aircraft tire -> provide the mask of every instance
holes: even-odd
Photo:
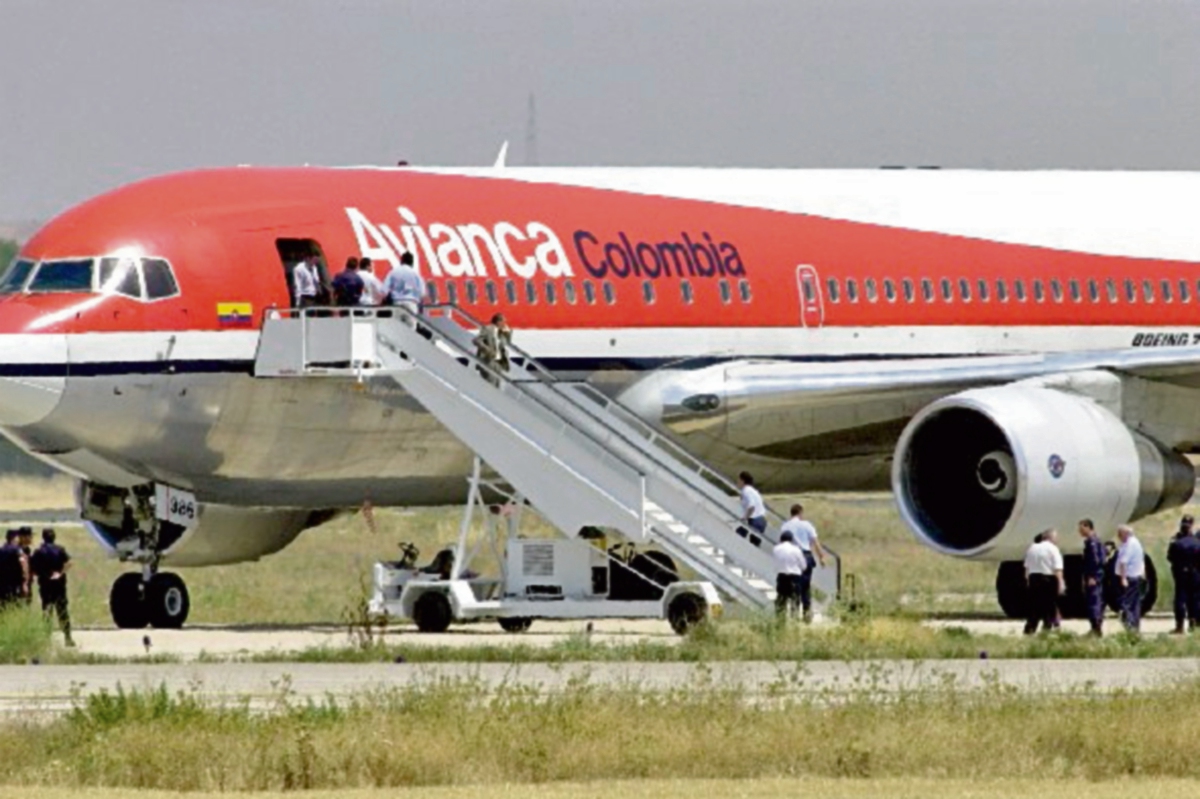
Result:
[[[142,576],[137,573],[126,573],[119,576],[112,585],[109,601],[111,617],[115,625],[121,629],[138,629],[147,626],[148,618],[143,593]]]
[[[998,602],[1006,617],[1013,619],[1024,619],[1027,614],[1027,587],[1025,579],[1023,562],[1017,561],[1007,561],[1001,563],[997,572],[996,585],[996,593]]]
[[[438,633],[445,632],[449,627],[453,619],[453,613],[448,599],[444,594],[434,591],[430,591],[423,594],[417,599],[413,609],[413,620],[420,632],[427,633]]]
[[[146,588],[145,595],[146,611],[151,626],[161,629],[177,629],[182,628],[190,612],[190,597],[185,583],[178,575],[168,572],[161,572],[154,575]]]
[[[533,622],[532,618],[526,617],[509,617],[497,619],[501,627],[506,632],[515,634],[519,633],[523,633],[529,630]]]
[[[668,620],[674,632],[681,636],[686,634],[694,627],[705,619],[707,612],[707,603],[702,597],[694,593],[688,592],[676,595],[670,602],[667,611]]]

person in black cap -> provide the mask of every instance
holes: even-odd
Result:
[[[1181,520],[1179,529],[1169,545],[1167,555],[1170,565],[1175,586],[1174,603],[1175,627],[1173,634],[1180,635],[1185,632],[1185,619],[1191,629],[1195,629],[1200,618],[1200,540],[1194,534],[1194,518],[1190,515],[1184,515]]]
[[[57,544],[55,530],[45,527],[42,532],[43,543],[33,555],[31,559],[31,570],[37,579],[43,613],[48,616],[52,610],[57,616],[67,647],[74,647],[71,631],[68,600],[66,575],[71,566],[70,556],[65,549]]]
[[[5,543],[0,549],[0,610],[22,599],[28,581],[28,562],[19,545],[19,530],[11,529],[6,532]]]

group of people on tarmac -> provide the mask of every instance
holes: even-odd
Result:
[[[816,565],[825,566],[826,555],[820,543],[815,526],[804,518],[804,508],[799,502],[790,507],[790,518],[781,525],[779,538],[772,551],[776,574],[776,611],[780,618],[802,611],[804,620],[809,623],[812,619],[811,582]],[[744,470],[738,477],[743,526],[738,529],[739,534],[748,539],[754,546],[760,546],[767,533],[766,506],[751,474]]]
[[[1024,630],[1027,635],[1035,634],[1040,626],[1046,630],[1057,630],[1061,623],[1059,599],[1067,590],[1057,530],[1049,529],[1037,535],[1025,554],[1024,568],[1027,585],[1027,619]],[[1125,629],[1134,633],[1140,632],[1142,603],[1146,580],[1146,560],[1144,547],[1129,525],[1119,525],[1116,530],[1118,544],[1114,566],[1114,576],[1119,581],[1120,616]],[[1102,636],[1105,607],[1106,550],[1091,518],[1078,521],[1078,532],[1083,541],[1082,578],[1086,612],[1092,636]],[[1200,540],[1191,535],[1192,517],[1186,515],[1181,523],[1181,534],[1193,540],[1196,554],[1200,556]],[[1188,556],[1187,562],[1195,569],[1200,568],[1200,557]],[[1181,584],[1194,585],[1194,581],[1176,580],[1177,592]],[[1177,621],[1177,632],[1182,632],[1182,623]]]
[[[50,527],[42,530],[43,544],[36,550],[32,550],[33,529],[29,527],[7,530],[4,546],[0,546],[0,612],[14,605],[31,603],[33,585],[36,580],[43,613],[56,615],[62,628],[67,646],[75,646],[72,638],[68,603],[66,575],[71,566],[70,557],[64,548],[57,544],[55,531]]]
[[[319,257],[312,255],[303,256],[294,266],[292,273],[292,287],[296,306],[300,308],[318,307],[331,304],[342,307],[390,305],[401,307],[416,314],[425,293],[425,282],[415,268],[413,254],[406,252],[401,255],[399,264],[391,269],[382,281],[374,272],[374,264],[369,257],[349,257],[344,268],[326,285],[322,274]]]

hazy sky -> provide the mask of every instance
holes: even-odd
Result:
[[[528,96],[536,95],[538,156],[542,164],[666,164],[778,166],[874,166],[893,164],[987,167],[1200,168],[1200,2],[1081,0],[831,0],[827,2],[713,2],[709,0],[590,2],[419,2],[272,0],[113,0],[101,3],[0,0],[0,220],[45,218],[72,203],[140,176],[197,166],[234,164],[359,163],[483,164],[492,161],[502,140],[512,139],[511,163],[523,162]]]

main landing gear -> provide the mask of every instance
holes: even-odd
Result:
[[[124,629],[135,629],[149,626],[162,629],[180,629],[186,621],[190,610],[190,597],[185,582],[177,575],[170,572],[158,572],[147,569],[145,573],[123,573],[113,584],[110,594],[110,607],[112,618],[117,627]]]
[[[1026,587],[1023,562],[1009,561],[1000,564],[996,581],[997,599],[1005,615],[1010,618],[1027,618]],[[1066,595],[1060,598],[1059,605],[1063,618],[1086,618],[1086,602],[1083,591],[1082,557],[1078,555],[1065,555],[1064,560],[1064,580],[1067,588]],[[1120,609],[1121,589],[1115,571],[1115,558],[1111,553],[1105,569],[1104,600],[1109,609],[1116,612]],[[1142,597],[1142,615],[1148,613],[1154,606],[1157,600],[1157,575],[1155,566],[1150,558],[1146,556],[1146,577]]]

